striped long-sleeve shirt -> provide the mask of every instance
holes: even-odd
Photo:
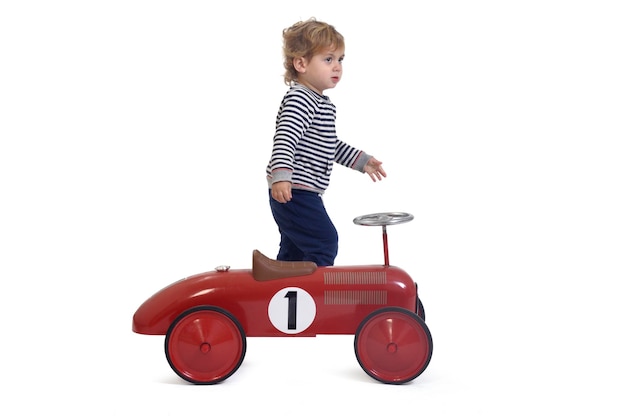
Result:
[[[341,141],[337,137],[335,128],[336,108],[327,96],[321,95],[299,84],[293,84],[284,97],[278,111],[271,158],[266,170],[269,188],[274,182],[290,181],[293,188],[309,190],[323,194],[328,186],[334,162],[359,171],[363,172],[370,155]]]

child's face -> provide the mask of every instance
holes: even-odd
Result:
[[[298,82],[323,95],[324,90],[335,87],[340,80],[342,75],[342,62],[344,58],[345,48],[327,48],[315,55],[309,60],[302,58],[298,58],[294,60],[294,67],[299,71]]]

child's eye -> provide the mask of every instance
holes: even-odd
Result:
[[[324,60],[328,63],[331,63],[332,61],[332,57],[328,57]]]

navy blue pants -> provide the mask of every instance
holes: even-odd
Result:
[[[292,189],[292,200],[286,203],[279,203],[271,197],[271,190],[269,190],[270,207],[274,218],[278,226],[281,237],[277,260],[286,261],[313,261],[319,266],[332,266],[338,251],[338,233],[327,213],[320,195],[314,192]]]

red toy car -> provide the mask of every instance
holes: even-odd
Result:
[[[355,334],[354,348],[358,362],[364,371],[373,378],[384,383],[401,384],[413,380],[425,370],[431,359],[433,347],[431,333],[426,325],[423,306],[418,296],[417,285],[403,269],[389,265],[386,226],[410,221],[414,217],[407,213],[391,212],[355,217],[354,224],[383,227],[384,265],[319,267],[313,262],[288,262],[273,260],[254,250],[251,269],[232,270],[227,266],[219,266],[213,271],[194,275],[167,286],[145,301],[134,314],[132,328],[138,334],[165,335],[165,355],[172,369],[182,378],[194,384],[215,384],[228,378],[240,367],[246,354],[246,337],[291,336],[308,336],[338,334]]]

